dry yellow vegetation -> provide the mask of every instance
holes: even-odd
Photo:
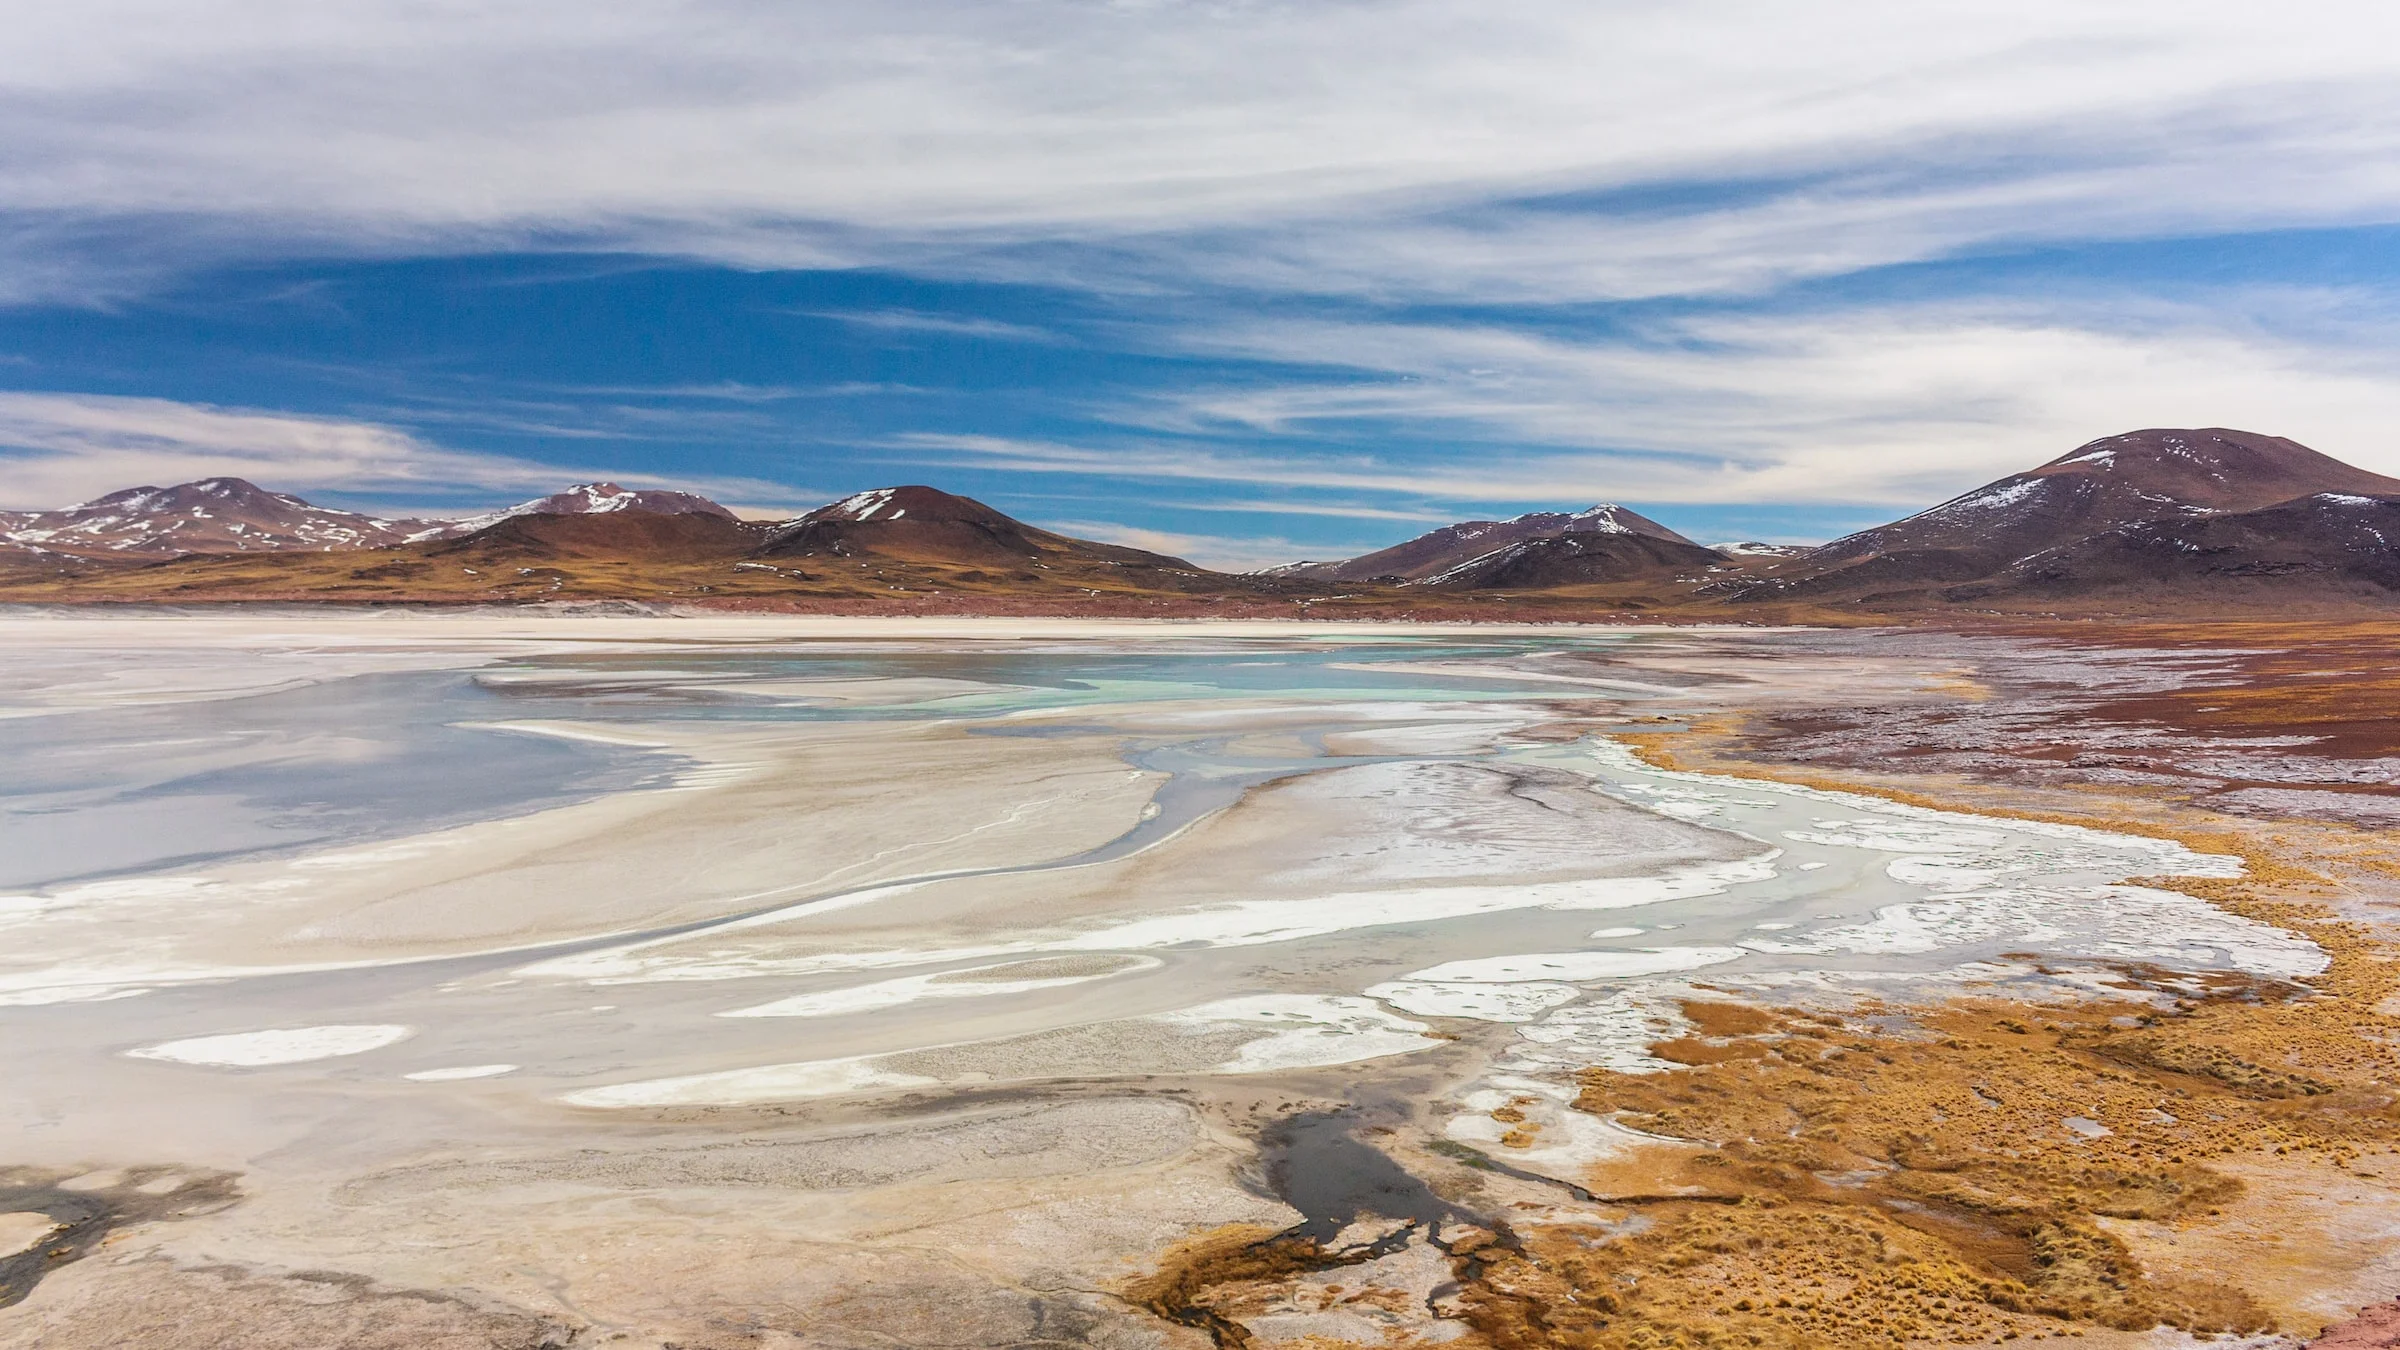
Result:
[[[1934,1007],[1761,1008],[1715,996],[1685,1006],[1691,1032],[1651,1047],[1677,1069],[1651,1074],[1587,1071],[1576,1106],[1671,1141],[1618,1159],[1588,1176],[1590,1223],[1546,1221],[1449,1247],[1464,1346],[1629,1350],[1693,1347],[1834,1350],[1863,1346],[1990,1346],[2045,1339],[2103,1343],[2161,1326],[2196,1333],[2314,1333],[2345,1304],[2321,1297],[2329,1281],[2361,1281],[2361,1258],[2332,1231],[2335,1206],[2363,1209],[2370,1254],[2400,1211],[2400,962],[2357,902],[2400,879],[2400,864],[2385,834],[2338,825],[2228,820],[2149,792],[2014,789],[2004,781],[1924,780],[1800,769],[1745,757],[1757,727],[1730,717],[1629,739],[1659,767],[1772,778],[1926,805],[2150,834],[2245,860],[2240,880],[2153,879],[2236,913],[2307,934],[2331,957],[2323,975],[2291,982],[2123,965],[2075,972],[2092,997],[1969,998]],[[2363,657],[2387,632],[2335,634],[2343,655],[2361,660],[2350,696],[2324,688],[2325,652],[2267,652],[2259,676],[2293,697],[2223,690],[2151,708],[2262,732],[2297,725],[2359,741],[2400,685]],[[1249,1307],[1317,1254],[1281,1235],[1224,1233],[1175,1254],[1152,1291],[1230,1346],[1252,1343],[1236,1320],[1204,1309]]]

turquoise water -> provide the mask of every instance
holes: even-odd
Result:
[[[388,838],[480,820],[519,816],[602,794],[666,786],[678,764],[652,751],[495,730],[479,724],[532,717],[594,723],[697,719],[753,723],[974,718],[1092,705],[1272,696],[1294,703],[1505,700],[1567,692],[1568,688],[1373,669],[1396,662],[1600,649],[1622,640],[1475,644],[1333,638],[1304,644],[1217,644],[1133,650],[1061,643],[938,651],[848,643],[494,663],[477,671],[357,676],[252,697],[0,720],[0,887],[25,888]],[[763,681],[939,679],[990,685],[989,691],[886,705],[808,706],[743,690]]]
[[[1530,693],[1559,697],[1573,690],[1551,682],[1459,677],[1374,667],[1417,662],[1475,660],[1557,652],[1602,652],[1621,647],[1636,635],[1466,645],[1434,640],[1363,639],[1219,645],[1195,651],[1180,643],[1144,649],[1044,644],[1021,650],[975,648],[939,652],[832,644],[772,651],[687,652],[602,659],[541,659],[495,665],[487,688],[581,717],[606,718],[614,714],[754,720],[888,720],[994,716],[1105,703],[1139,703],[1269,695],[1291,702],[1410,701],[1521,701]],[[949,680],[993,686],[988,691],[878,705],[773,706],[769,696],[745,697],[743,685],[788,680],[924,680]],[[587,673],[588,681],[509,682],[513,675]]]

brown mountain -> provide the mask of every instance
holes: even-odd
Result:
[[[452,521],[430,522],[411,537],[419,539],[458,537],[475,533],[507,519],[531,515],[559,516],[604,514],[627,511],[669,515],[696,514],[736,519],[733,512],[704,496],[675,490],[631,489],[606,481],[575,485],[563,491],[492,512]]]
[[[732,512],[705,497],[677,491],[628,489],[612,483],[585,484],[501,510],[459,520],[386,519],[313,505],[296,496],[264,490],[242,479],[221,476],[164,488],[138,486],[60,510],[0,512],[0,541],[18,550],[81,557],[155,557],[203,554],[375,549],[408,543],[465,537],[512,518],[616,513],[693,514],[735,520]]]
[[[1904,520],[1853,534],[1772,569],[1744,598],[1866,600],[1970,583],[2001,574],[2033,556],[2138,524],[2197,520],[2215,514],[2249,512],[2318,492],[2376,495],[2400,493],[2400,481],[2359,469],[2285,438],[2220,428],[2144,430],[2094,441],[2033,470],[2003,478]]]
[[[692,562],[744,556],[758,548],[773,526],[742,522],[727,512],[682,511],[668,512],[640,509],[590,513],[532,513],[508,517],[466,536],[430,543],[421,549],[427,559],[482,558],[496,562],[584,560]]]
[[[774,532],[758,551],[760,558],[818,558],[971,569],[1015,569],[1093,566],[1199,572],[1186,560],[1131,548],[1067,537],[1027,525],[975,500],[918,484],[861,492],[806,515]]]
[[[142,562],[122,558],[57,562],[24,555],[0,570],[0,590],[18,600],[359,600],[434,603],[595,599],[670,600],[784,606],[928,604],[1003,609],[1022,602],[1059,609],[1117,606],[1120,612],[1151,612],[1159,605],[1272,604],[1291,605],[1330,591],[1327,583],[1225,576],[1165,555],[1073,538],[1027,525],[973,500],[921,486],[865,492],[786,524],[743,522],[721,511],[612,509],[566,514],[534,512],[505,516],[470,534],[332,554],[274,553],[235,557],[193,555]]]
[[[365,548],[399,543],[425,522],[383,520],[361,514],[318,507],[295,496],[266,491],[240,478],[218,477],[163,488],[148,486],[125,489],[59,510],[0,513],[0,539],[23,548],[77,556],[162,556],[197,553],[240,553],[291,550],[324,551]]]
[[[1547,512],[1527,513],[1503,521],[1473,520],[1445,526],[1382,550],[1341,561],[1297,563],[1274,569],[1271,574],[1348,581],[1434,582],[1455,572],[1464,577],[1513,547],[1537,541],[1575,535],[1647,539],[1692,546],[1689,539],[1624,507],[1601,503],[1576,513]],[[1558,550],[1560,560],[1582,555],[1581,549]],[[1613,551],[1604,549],[1591,554],[1595,559]]]
[[[2263,603],[2286,609],[2367,601],[2386,605],[2400,597],[2400,496],[2323,492],[2251,511],[2184,516],[2127,525],[2021,560],[1990,581],[1952,589],[1944,597],[1956,601],[2108,602],[2111,607],[2187,612],[2195,605],[2253,608]]]
[[[1496,549],[1410,585],[1449,591],[1533,591],[1691,577],[1728,562],[1721,554],[1696,544],[1662,539],[1640,534],[1578,532],[1528,540]]]

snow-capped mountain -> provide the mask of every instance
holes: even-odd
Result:
[[[1085,564],[1158,568],[1188,572],[1194,567],[1182,559],[1055,534],[1021,522],[979,501],[920,484],[867,490],[815,510],[773,533],[759,551],[761,557],[875,558],[952,566],[1017,568],[1068,559]]]
[[[612,483],[585,484],[501,510],[458,520],[388,519],[313,505],[296,496],[268,491],[240,478],[214,477],[169,487],[144,486],[116,491],[91,501],[56,510],[0,512],[0,541],[19,550],[90,557],[354,550],[461,537],[515,516],[597,514],[632,510],[666,514],[704,514],[733,519],[733,513],[706,498],[685,492],[629,489]]]
[[[315,506],[295,496],[267,491],[240,478],[218,477],[167,487],[144,486],[122,490],[59,510],[0,513],[0,538],[18,546],[68,554],[159,556],[198,553],[360,549],[399,543],[428,522],[383,520],[366,515]]]
[[[1925,587],[1956,587],[2019,572],[2043,558],[2103,537],[2179,538],[2185,527],[2216,516],[2251,513],[2320,493],[2376,499],[2400,493],[2400,481],[2341,462],[2288,439],[2222,428],[2145,430],[2099,439],[2029,471],[2005,477],[1902,520],[1847,536],[1773,569],[1753,598],[1895,594]]]
[[[2029,471],[2001,479],[1903,520],[1838,539],[1817,552],[1811,563],[1832,567],[1866,557],[1929,550],[1965,550],[1991,559],[1995,569],[2039,551],[2137,522],[2223,511],[2249,511],[2324,490],[2372,495],[2400,492],[2400,481],[2353,467],[2288,439],[2220,428],[2144,430],[2098,440]]]
[[[442,539],[466,535],[514,517],[526,515],[571,515],[600,514],[632,510],[668,514],[703,514],[735,519],[733,512],[705,497],[680,491],[630,489],[611,482],[579,484],[558,493],[522,502],[504,509],[450,521],[424,522],[411,540]]]
[[[2319,492],[2251,511],[2199,513],[2126,525],[2019,561],[1994,580],[1974,587],[1974,599],[1987,600],[1996,595],[2153,598],[2179,611],[2195,598],[2220,603],[2272,591],[2297,609],[2361,597],[2387,603],[2400,588],[2400,496]]]
[[[1341,561],[1295,563],[1271,570],[1267,574],[1355,581],[1389,578],[1405,581],[1427,581],[1446,574],[1456,574],[1477,560],[1522,544],[1574,534],[1632,536],[1690,546],[1693,541],[1625,507],[1603,503],[1574,513],[1534,512],[1499,521],[1473,520],[1445,526],[1389,548]]]

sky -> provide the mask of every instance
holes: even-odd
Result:
[[[754,513],[791,514],[869,486],[931,482],[1049,527],[1236,567],[1357,554],[1453,520],[1620,501],[1702,540],[1816,541],[1903,514],[2121,430],[2222,425],[2289,436],[2353,463],[2400,475],[2400,7],[2362,3],[1516,0],[940,0],[560,3],[556,0],[85,0],[15,8],[0,56],[0,508],[54,507],[123,487],[231,473],[323,503],[390,514],[462,514],[594,479],[696,490]]]

